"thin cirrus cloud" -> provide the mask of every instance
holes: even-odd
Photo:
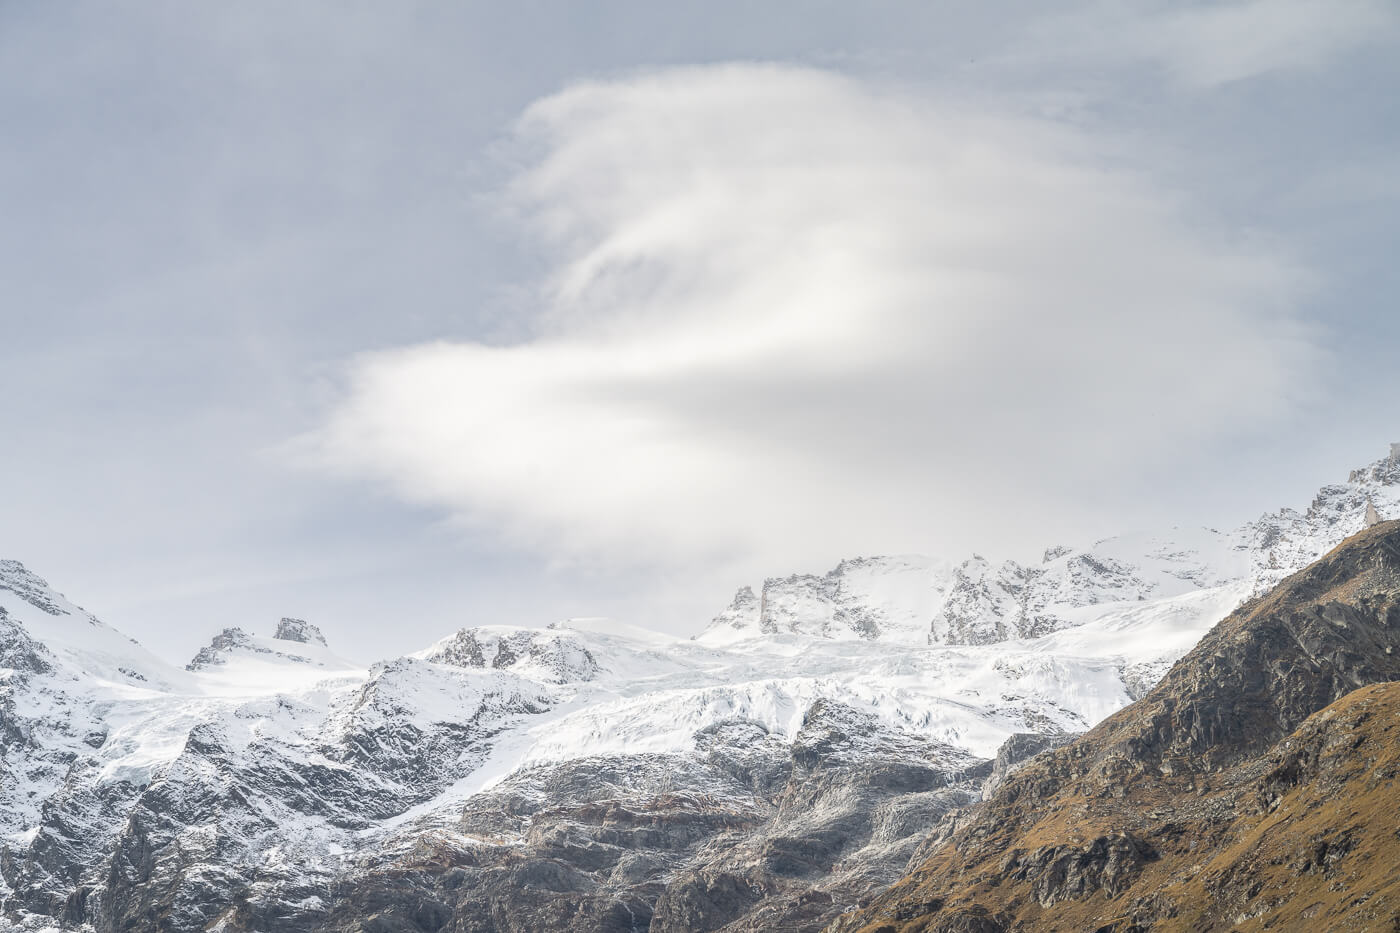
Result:
[[[1188,88],[1205,89],[1274,73],[1315,68],[1357,48],[1393,37],[1400,31],[1400,12],[1390,0],[1334,0],[1325,4],[1309,0],[1228,0],[1201,4],[1163,3],[1158,0],[1110,0],[1040,22],[1018,57],[1094,64],[1106,62],[1127,65],[1146,62],[1162,69],[1173,81]]]
[[[1134,492],[1122,477],[1167,451],[1287,416],[1306,387],[1298,375],[1315,353],[1292,308],[1307,279],[1284,255],[1238,241],[1149,177],[1110,166],[1082,131],[825,71],[777,65],[740,64],[664,70],[577,85],[531,105],[510,140],[523,161],[501,199],[549,262],[526,339],[508,346],[448,341],[366,354],[349,363],[343,396],[305,445],[323,468],[385,482],[398,494],[553,558],[625,566],[725,560],[771,569],[863,551],[929,550],[954,541],[995,542],[1048,529]]]

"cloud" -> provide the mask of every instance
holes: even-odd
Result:
[[[1390,0],[1335,0],[1326,4],[1307,0],[1230,0],[1200,4],[1114,1],[1099,4],[1041,24],[1025,51],[1033,60],[1050,58],[1077,63],[1109,61],[1120,65],[1146,61],[1163,68],[1174,81],[1187,87],[1208,88],[1282,71],[1316,68],[1359,47],[1396,35],[1400,17]]]
[[[554,558],[626,566],[732,562],[773,570],[848,553],[938,549],[950,543],[1004,544],[1120,507],[1139,471],[1185,450],[1289,415],[1314,353],[1291,308],[1306,279],[1277,251],[1241,241],[1149,178],[1107,164],[1089,137],[1056,125],[808,68],[738,64],[659,71],[577,85],[533,104],[517,123],[511,142],[522,161],[502,200],[549,262],[526,340],[505,346],[447,341],[367,354],[349,363],[343,397],[304,446],[323,468],[386,482],[395,492]]]

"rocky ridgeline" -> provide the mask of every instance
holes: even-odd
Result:
[[[293,646],[328,647],[318,628],[303,621],[283,618],[280,622],[274,636],[270,639],[255,636],[237,627],[226,628],[212,639],[210,644],[201,648],[185,669],[192,672],[205,671],[227,665],[231,658],[240,655],[262,655],[268,658],[324,667],[326,662],[313,651],[300,650]]]
[[[599,662],[578,637],[565,633],[492,627],[480,627],[461,630],[429,649],[423,656],[427,660],[467,668],[509,670],[550,683],[560,684],[593,680],[600,672]]]
[[[1262,594],[1366,525],[1369,513],[1400,516],[1400,468],[1387,459],[1323,489],[1304,512],[1285,510],[1230,532],[1181,530],[1047,550],[1041,563],[875,558],[846,560],[828,574],[782,577],[741,593],[697,640],[676,640],[587,619],[540,631],[500,626],[466,627],[421,653],[362,668],[334,656],[316,625],[284,618],[271,638],[229,628],[182,670],[165,664],[71,603],[13,560],[0,565],[0,928],[245,933],[597,930],[601,931],[936,930],[1082,929],[1105,902],[1143,929],[1286,909],[1254,884],[1360,885],[1383,907],[1387,889],[1347,861],[1374,842],[1367,827],[1303,827],[1313,842],[1279,851],[1267,867],[1242,855],[1194,873],[1180,869],[1192,839],[1248,850],[1249,832],[1307,802],[1310,783],[1361,799],[1387,780],[1382,746],[1359,773],[1338,752],[1338,727],[1307,717],[1356,687],[1391,675],[1392,541],[1384,525],[1269,596]],[[1378,695],[1333,717],[1380,743],[1368,721],[1391,700]],[[1221,615],[1252,594],[1250,601],[1158,686],[1162,673]],[[1144,699],[1076,743],[1073,736],[1136,698]],[[1319,894],[1318,911],[1343,909]]]
[[[1026,566],[1010,560],[995,564],[977,555],[952,567],[919,557],[863,558],[845,561],[823,576],[797,575],[766,580],[758,596],[750,586],[741,588],[729,606],[714,619],[707,634],[733,637],[790,634],[839,639],[856,638],[918,644],[982,645],[1020,638],[1036,637],[1074,624],[1064,610],[1149,599],[1158,588],[1131,565],[1107,556],[1066,551],[1052,552],[1043,566]]]
[[[284,617],[279,622],[274,635],[275,640],[286,641],[327,646],[326,639],[318,627],[303,620]]]
[[[1108,539],[1082,549],[1059,546],[1046,549],[1041,563],[993,562],[977,555],[952,564],[915,556],[848,559],[826,574],[768,578],[760,589],[744,586],[700,638],[719,641],[778,634],[794,634],[839,639],[882,639],[916,644],[981,645],[1037,637],[1085,623],[1096,607],[1106,612],[1125,604],[1240,583],[1251,596],[1263,593],[1366,525],[1369,508],[1374,518],[1400,516],[1400,460],[1390,457],[1351,472],[1348,483],[1324,486],[1306,510],[1282,509],[1227,533],[1208,529],[1174,529],[1162,534]]]
[[[46,581],[26,569],[18,560],[0,560],[0,589],[9,591],[33,606],[52,615],[64,614],[62,607],[51,595],[51,591]]]

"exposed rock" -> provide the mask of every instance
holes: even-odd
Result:
[[[26,569],[21,562],[14,560],[0,560],[0,589],[11,591],[30,604],[51,615],[63,615],[63,609],[53,597],[47,582]]]
[[[497,627],[465,628],[438,643],[423,656],[428,660],[466,668],[510,670],[551,683],[581,682],[595,679],[601,669],[595,657],[578,638],[567,632]]]
[[[750,586],[743,586],[736,593],[729,605],[710,622],[713,628],[755,631],[764,631],[762,615],[762,604]]]
[[[285,617],[279,621],[274,637],[275,639],[301,643],[307,643],[327,646],[326,640],[318,627],[303,620]]]
[[[1108,836],[1099,836],[1085,845],[1045,845],[1028,852],[1017,849],[1009,853],[999,867],[1010,880],[1031,882],[1033,893],[1042,907],[1049,908],[1059,901],[1080,898],[1100,890],[1113,897],[1128,889],[1146,863],[1156,858],[1156,851],[1129,833],[1123,832]]]
[[[239,627],[230,627],[224,629],[211,640],[210,644],[200,649],[186,666],[186,670],[193,671],[205,670],[211,667],[226,663],[229,651],[238,648],[244,648],[250,650],[258,650],[254,644],[250,635]]]
[[[201,648],[185,669],[192,672],[206,671],[226,666],[234,656],[251,656],[267,661],[282,661],[326,667],[325,656],[326,640],[317,627],[301,620],[284,618],[280,622],[272,639],[255,636],[238,627],[226,628],[212,639],[210,644]],[[294,645],[306,645],[306,649],[296,649]]]
[[[791,748],[751,722],[735,720],[707,728],[696,736],[696,754],[581,760],[528,769],[467,801],[458,830],[473,842],[453,845],[449,834],[425,851],[421,845],[366,870],[353,889],[340,888],[327,930],[358,930],[367,916],[382,924],[403,923],[414,904],[442,904],[458,929],[527,931],[565,929],[679,931],[815,929],[849,903],[898,877],[918,839],[952,807],[970,802],[985,770],[963,753],[931,746],[849,709],[821,704],[808,711],[802,733]]]
[[[1005,781],[1008,776],[1035,756],[1050,749],[1057,748],[1074,740],[1078,736],[1072,733],[1058,734],[1018,733],[1008,738],[998,750],[989,774],[981,788],[982,798],[988,798]]]
[[[0,606],[0,668],[6,668],[24,674],[38,674],[47,673],[52,670],[52,660],[44,646],[34,640],[19,626],[9,619],[8,612]]]

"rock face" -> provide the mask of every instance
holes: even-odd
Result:
[[[423,656],[427,660],[468,668],[511,670],[546,682],[559,684],[592,680],[601,672],[598,662],[581,640],[567,633],[494,626],[463,629],[429,649]]]
[[[1009,737],[998,750],[989,774],[981,788],[982,798],[988,798],[1005,781],[1007,777],[1037,755],[1050,749],[1059,747],[1072,741],[1076,736],[1069,734],[1058,734],[1018,733]]]
[[[996,565],[977,555],[954,566],[916,556],[863,558],[844,561],[826,575],[796,575],[764,581],[760,597],[744,586],[701,638],[719,642],[747,635],[793,634],[836,639],[862,639],[919,644],[983,645],[1019,638],[1036,637],[1075,624],[1074,611],[1086,606],[1105,606],[1187,591],[1178,579],[1156,580],[1161,572],[1136,566],[1107,554],[1051,549],[1042,565],[1026,566],[1009,560]],[[1210,575],[1202,585],[1215,585],[1221,581]]]
[[[230,653],[239,648],[254,649],[252,637],[240,628],[232,627],[225,629],[213,638],[210,644],[200,649],[186,667],[186,670],[194,671],[205,670],[211,667],[225,663]]]
[[[318,627],[303,620],[284,617],[279,622],[273,639],[303,643],[308,643],[327,646],[326,640]]]
[[[1070,744],[1042,755],[1013,773],[894,888],[830,926],[833,931],[1055,930],[1347,929],[1390,929],[1400,923],[1400,881],[1387,868],[1400,854],[1400,821],[1391,798],[1400,760],[1400,687],[1391,682],[1400,679],[1400,521],[1370,527],[1219,624],[1148,695]]]
[[[348,665],[330,653],[325,638],[317,627],[302,620],[282,618],[272,638],[257,636],[237,627],[226,628],[212,639],[209,645],[202,648],[186,666],[186,670],[192,672],[205,672],[222,668],[239,659],[252,657],[271,663],[291,662],[317,667],[342,667]]]
[[[18,560],[0,560],[0,589],[9,591],[33,606],[51,615],[63,614],[63,610],[58,603],[51,598],[47,582],[26,569]]]
[[[524,771],[466,803],[459,827],[474,843],[453,845],[445,835],[424,841],[364,872],[333,908],[326,930],[446,928],[483,933],[575,929],[685,933],[726,929],[813,929],[837,914],[842,904],[872,893],[899,876],[918,840],[950,809],[971,801],[986,766],[967,755],[882,726],[857,710],[820,702],[807,712],[795,742],[788,745],[751,720],[722,721],[696,737],[696,755],[643,755],[583,760]],[[424,926],[424,904],[436,919]]]

